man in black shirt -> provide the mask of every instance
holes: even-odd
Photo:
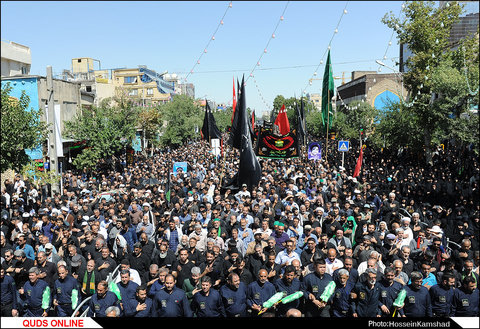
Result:
[[[41,274],[38,275],[39,279],[42,279],[47,282],[51,289],[53,289],[54,279],[57,269],[55,264],[51,262],[47,261],[47,257],[45,252],[41,251],[42,252],[38,252],[36,259],[36,266],[39,270]]]
[[[142,243],[138,242],[134,244],[133,253],[129,255],[129,260],[132,268],[138,271],[139,274],[142,279],[149,270],[150,262],[149,256],[144,253],[142,247]]]
[[[101,280],[106,280],[109,274],[114,271],[117,266],[117,264],[114,259],[110,256],[110,251],[108,247],[104,246],[101,251],[101,257],[95,260],[95,264],[97,269],[100,273],[101,277]]]
[[[181,249],[179,252],[178,258],[172,265],[172,273],[176,278],[176,282],[177,287],[181,288],[185,279],[189,277],[191,273],[191,269],[195,266],[193,262],[189,260],[189,253],[187,249]]]
[[[14,252],[15,261],[13,267],[7,269],[7,273],[13,276],[15,281],[16,286],[19,290],[28,280],[28,272],[30,268],[34,267],[34,261],[26,257],[25,252],[19,249]]]

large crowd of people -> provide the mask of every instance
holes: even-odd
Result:
[[[206,141],[192,141],[180,147],[157,150],[153,156],[136,155],[133,160],[112,166],[100,166],[98,170],[68,171],[62,174],[62,191],[50,197],[46,189],[17,174],[13,181],[7,180],[2,191],[1,246],[1,316],[77,316],[85,312],[87,316],[148,317],[417,317],[478,316],[479,253],[478,248],[480,206],[478,188],[480,175],[478,158],[471,150],[448,144],[435,150],[432,165],[424,165],[417,155],[407,152],[389,153],[365,149],[361,175],[352,178],[357,156],[348,153],[342,168],[339,153],[332,148],[322,161],[308,160],[306,156],[283,160],[261,159],[262,175],[260,183],[250,191],[246,185],[234,189],[222,187],[238,171],[239,153],[225,145],[223,156],[215,157]],[[174,162],[188,162],[187,170],[172,171]]]

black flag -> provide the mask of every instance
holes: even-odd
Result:
[[[230,144],[231,146],[240,150],[241,149],[243,125],[245,125],[248,129],[251,142],[253,143],[254,137],[254,132],[250,120],[244,120],[243,117],[247,118],[247,114],[245,102],[244,83],[244,77],[242,77],[242,84],[237,86],[238,94],[238,98],[235,111],[231,129],[230,132]]]
[[[205,108],[205,112],[203,124],[201,130],[201,139],[209,141],[209,126],[208,122],[209,118],[207,107]],[[209,103],[207,102],[206,102],[207,104]]]
[[[211,110],[208,104],[208,102],[206,102],[206,107],[208,108],[209,116],[208,125],[209,123],[209,134],[211,139],[221,139],[221,133],[218,127],[217,127],[215,119]]]
[[[214,118],[213,113],[212,113],[207,100],[206,99],[206,104],[204,120],[201,132],[202,138],[203,139],[209,141],[212,139],[220,139],[221,137],[221,133],[217,126]]]
[[[240,187],[245,183],[250,191],[260,183],[261,173],[261,168],[258,160],[254,152],[252,143],[251,132],[251,126],[250,121],[247,115],[245,97],[245,88],[242,77],[242,82],[240,98],[240,107],[235,111],[240,113],[243,116],[239,117],[241,138],[240,151],[240,160],[238,176],[238,186]]]
[[[235,110],[234,115],[230,132],[230,139],[229,141],[231,146],[235,148],[240,149],[241,145],[241,122],[240,118],[242,117],[241,109],[243,108],[242,104],[241,89],[237,78],[237,90],[238,94],[237,97],[237,101]]]
[[[298,102],[296,105],[297,117],[297,134],[299,142],[299,146],[304,146],[306,143],[306,135],[305,122],[304,113],[303,98],[301,98],[301,105],[299,110],[298,106]]]

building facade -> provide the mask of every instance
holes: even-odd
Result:
[[[174,82],[164,80],[163,77],[166,74],[158,74],[154,71],[148,69],[144,66],[140,66],[139,68],[130,68],[113,70],[113,75],[112,79],[113,85],[117,91],[123,93],[123,95],[135,98],[139,106],[155,105],[167,102],[171,100],[171,96],[175,93],[175,89]]]
[[[355,101],[363,101],[380,110],[385,110],[390,102],[397,102],[401,99],[406,100],[407,92],[403,87],[401,75],[396,73],[386,74],[380,74],[375,71],[354,71],[352,74],[352,80],[338,87],[337,88],[337,96],[336,103],[337,107],[346,106]]]
[[[30,74],[30,70],[32,62],[31,57],[31,52],[29,47],[20,44],[15,42],[9,41],[10,42],[1,41],[1,77],[7,77],[19,75],[26,75]]]
[[[321,110],[322,96],[320,93],[311,93],[306,95],[308,100],[319,110]]]

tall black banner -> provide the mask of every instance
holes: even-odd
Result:
[[[263,158],[281,159],[299,157],[299,151],[297,133],[296,129],[292,129],[287,135],[281,136],[272,133],[272,130],[261,127],[259,130],[257,145],[257,150],[256,155]]]

